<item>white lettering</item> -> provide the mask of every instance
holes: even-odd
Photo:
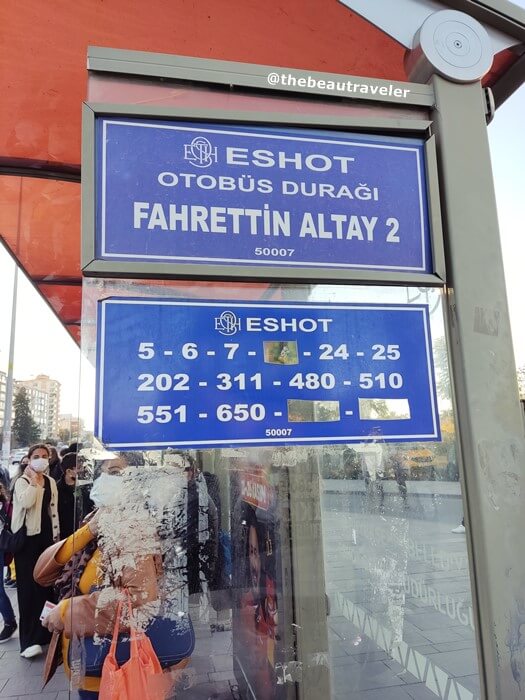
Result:
[[[139,229],[141,228],[141,221],[148,218],[150,214],[146,213],[149,208],[149,203],[145,202],[134,202],[134,228]]]

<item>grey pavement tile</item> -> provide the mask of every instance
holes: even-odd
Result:
[[[403,665],[397,661],[391,658],[387,659],[382,662],[395,673],[397,674],[405,672],[405,669]]]
[[[57,670],[57,671],[53,677],[46,686],[45,691],[53,692],[52,691],[58,692],[68,690],[69,685],[69,681],[65,674],[65,673],[62,667]]]
[[[420,680],[407,671],[403,665],[398,662],[394,660],[384,661],[385,665],[399,678],[405,683],[409,684],[419,682]]]
[[[341,595],[351,600],[355,604],[365,605],[371,602],[373,597],[370,591],[366,590],[347,590]]]
[[[184,681],[183,688],[189,688],[200,685],[209,683],[208,673],[204,674],[199,674],[191,675],[187,676]],[[182,694],[183,690],[175,688],[175,696],[177,692]]]
[[[232,655],[226,654],[218,654],[213,656],[211,660],[216,671],[228,671],[232,670],[233,666],[233,659]]]
[[[378,600],[370,600],[359,604],[367,613],[378,616],[376,615],[384,614],[388,612],[388,602],[385,600],[382,601]],[[406,612],[403,605],[403,612]]]
[[[0,658],[4,652],[9,651],[15,651],[20,652],[20,643],[19,638],[17,633],[16,635],[12,637],[0,646]]]
[[[329,654],[331,658],[348,657],[346,650],[346,648],[343,644],[343,642],[329,642]]]
[[[211,682],[234,680],[233,670],[229,671],[214,672],[207,674]]]
[[[428,605],[428,599],[411,597],[407,597],[407,601],[409,601],[411,606],[414,607],[414,614],[418,614],[426,612],[435,612],[435,608]]]
[[[231,700],[231,694],[229,684],[226,682],[221,682],[219,683],[205,683],[194,686],[184,691],[177,696],[184,700],[210,700],[211,697],[214,700]]]
[[[459,628],[454,628],[457,633],[461,638],[470,640],[474,638],[474,632],[471,627],[457,627]]]
[[[19,652],[7,652],[0,660],[0,679],[10,678],[11,676],[20,674],[26,676],[42,676],[43,660],[27,660],[20,656]]]
[[[406,691],[406,687],[400,687],[391,687],[386,691],[383,689],[379,690],[359,691],[357,693],[351,692],[346,692],[334,695],[334,700],[412,700]],[[437,700],[435,695],[433,700]]]
[[[364,653],[351,655],[351,657],[356,663],[363,664],[374,662],[387,660],[391,658],[386,652],[382,650],[372,651]]]
[[[451,642],[459,640],[463,638],[458,634],[456,630],[460,630],[460,627],[453,627],[455,628],[443,629],[439,629],[425,630],[421,632],[427,640],[432,644],[437,643]]]
[[[467,689],[479,694],[480,690],[480,684],[479,675],[475,674],[476,675],[462,676],[456,678],[456,681]]]
[[[458,578],[448,581],[433,581],[426,578],[424,579],[424,583],[428,585],[434,586],[440,591],[441,595],[445,594],[457,597],[459,596],[461,599],[470,602],[471,597],[468,579],[464,577]]]
[[[433,654],[436,650],[437,652],[436,645],[424,644],[426,645],[418,645],[410,644],[409,646],[416,651],[417,651],[423,655]]]
[[[474,638],[470,639],[472,640],[465,639],[457,642],[439,643],[433,645],[438,652],[449,652],[466,649],[476,649],[476,644]]]
[[[429,630],[445,628],[451,628],[456,626],[460,626],[458,622],[452,620],[444,614],[434,611],[435,612],[412,615],[407,615],[406,620],[425,633]]]
[[[411,630],[406,630],[408,631],[403,631],[403,641],[412,647],[418,646],[424,646],[427,644],[428,640],[424,633]]]
[[[363,634],[353,639],[350,639],[341,643],[346,653],[353,656],[371,652],[382,651],[375,642],[371,640]]]
[[[330,656],[329,661],[329,667],[332,669],[342,666],[348,666],[359,663],[353,657],[345,654],[344,656],[336,657]]]
[[[212,660],[214,658],[213,655],[194,654],[192,655],[190,665],[189,663],[188,669],[193,669],[196,674],[206,674],[216,670],[215,666]]]
[[[475,649],[467,649],[465,650],[459,650],[451,652],[440,652],[432,655],[432,662],[451,676],[455,678],[462,676],[475,675],[478,671],[477,657]]]
[[[397,677],[381,662],[374,662],[367,664],[355,665],[347,668],[339,667],[333,670],[333,689],[336,694],[341,692],[346,689],[350,692],[373,689],[386,688],[398,685],[403,685],[403,681]]]
[[[428,567],[428,563],[424,562],[414,561],[410,561],[408,565],[407,569],[409,573],[425,573],[429,570]]]
[[[0,692],[0,697],[15,697],[29,695],[36,695],[42,692],[42,680],[41,675],[36,676],[14,675],[8,679]],[[57,690],[50,693],[56,698]]]
[[[37,694],[19,695],[17,700],[57,700],[57,692],[53,693],[45,693]]]
[[[416,684],[404,686],[404,689],[408,696],[412,700],[437,700],[438,696],[431,691],[425,684],[421,683],[414,683]]]

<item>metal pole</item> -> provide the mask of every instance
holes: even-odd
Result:
[[[459,85],[434,75],[433,82],[436,98],[434,117],[438,147],[448,278],[447,292],[451,361],[454,380],[462,464],[462,473],[467,541],[470,546],[474,603],[477,615],[482,697],[491,700],[517,700],[524,697],[523,658],[525,643],[521,630],[525,622],[525,559],[523,553],[525,474],[525,445],[523,423],[520,413],[494,190],[486,125],[484,96],[480,84]]]
[[[6,384],[6,391],[2,447],[2,464],[9,471],[9,461],[11,446],[12,409],[13,397],[13,392],[14,374],[13,376],[16,321],[17,297],[18,267],[15,262],[13,286],[11,324],[8,368]]]

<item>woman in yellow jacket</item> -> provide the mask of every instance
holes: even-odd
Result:
[[[116,457],[103,463],[101,475],[95,482],[90,497],[99,508],[88,522],[67,539],[49,548],[40,557],[34,571],[35,579],[42,585],[54,584],[61,601],[41,622],[54,636],[54,643],[61,641],[62,657],[66,673],[71,678],[70,659],[77,655],[70,647],[73,639],[84,646],[84,655],[87,659],[84,675],[74,681],[79,687],[79,698],[85,700],[98,697],[100,668],[113,630],[118,603],[126,589],[131,598],[134,620],[150,621],[161,597],[158,584],[162,571],[161,559],[145,533],[147,513],[134,511],[128,496],[123,495],[121,474],[127,466],[123,458]],[[46,664],[44,682],[48,681],[56,667],[54,645],[52,641]],[[182,668],[188,663],[193,646],[189,644],[184,660],[169,669]],[[90,660],[99,670],[89,669]],[[117,551],[121,545],[114,546],[115,541],[121,543],[123,552]],[[145,546],[138,546],[137,537]],[[190,637],[194,644],[193,630]],[[112,526],[113,533],[106,531]]]

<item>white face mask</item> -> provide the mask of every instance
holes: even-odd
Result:
[[[94,480],[92,490],[91,488],[90,497],[96,507],[109,506],[118,505],[121,501],[123,486],[123,480],[121,476],[113,475],[102,473],[98,478]]]
[[[49,466],[49,459],[43,458],[38,458],[36,457],[31,459],[30,464],[31,468],[35,471],[40,473],[45,471]]]

